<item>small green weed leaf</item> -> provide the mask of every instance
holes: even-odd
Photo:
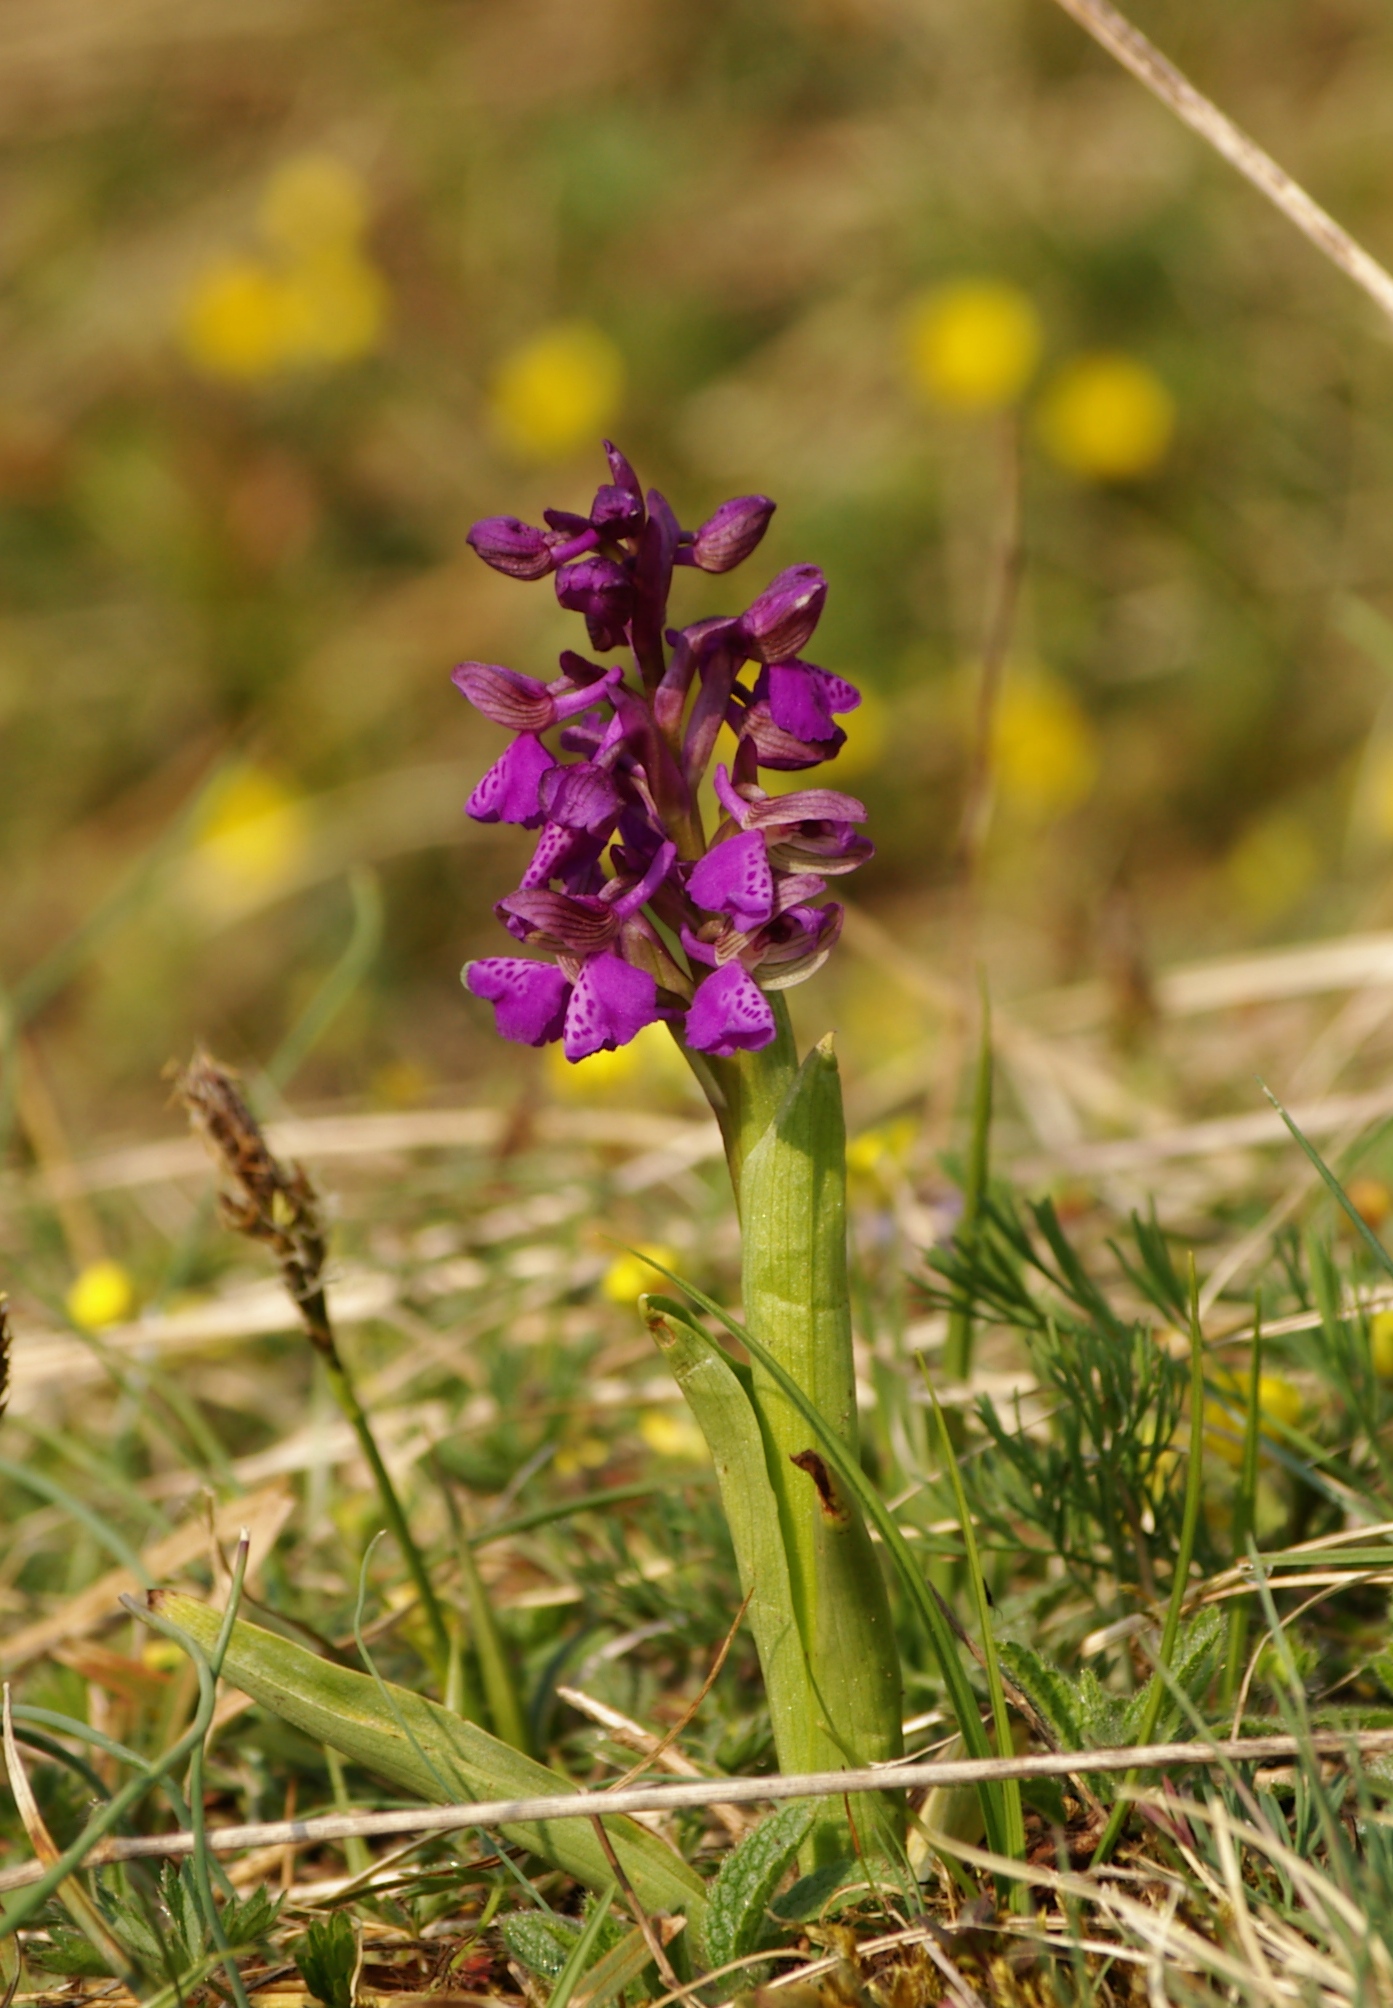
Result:
[[[291,1944],[290,1951],[300,1974],[312,1996],[326,2008],[352,2008],[352,1982],[357,1960],[357,1943],[350,1918],[345,1911],[335,1911],[325,1918],[314,1921],[305,1935]]]
[[[165,1863],[160,1878],[160,1897],[166,1916],[170,1945],[180,1968],[192,1965],[205,1949],[204,1921],[190,1863]]]
[[[535,1910],[520,1910],[506,1913],[500,1921],[500,1932],[510,1956],[538,1979],[555,1981],[574,1950],[582,1929],[581,1921],[568,1916]]]
[[[280,1896],[272,1898],[264,1886],[256,1888],[246,1900],[229,1899],[222,1911],[222,1925],[229,1944],[235,1948],[255,1945],[265,1938],[276,1925],[283,1900]]]
[[[1218,1610],[1210,1609],[1200,1612],[1181,1632],[1170,1667],[1171,1678],[1194,1703],[1200,1703],[1216,1669],[1225,1622]],[[1153,1689],[1161,1677],[1154,1671],[1143,1688],[1128,1701],[1123,1716],[1123,1741],[1138,1741],[1149,1712],[1156,1707]],[[1156,1714],[1152,1735],[1145,1740],[1163,1740],[1180,1723],[1183,1711],[1170,1696],[1169,1689]]]
[[[1064,1672],[1032,1648],[1014,1641],[1001,1640],[997,1642],[999,1656],[1014,1685],[1019,1688],[1045,1723],[1062,1749],[1077,1748],[1085,1739],[1080,1717],[1076,1687]]]
[[[794,1802],[766,1818],[725,1857],[709,1887],[705,1939],[708,1962],[717,1968],[758,1949],[770,1900],[813,1825],[814,1809],[809,1804]]]
[[[853,1857],[842,1861],[826,1864],[799,1879],[785,1892],[773,1901],[770,1907],[776,1919],[792,1924],[813,1921],[820,1917],[827,1904],[841,1887],[860,1873],[860,1865]]]
[[[33,1937],[28,1941],[27,1953],[34,1963],[47,1971],[74,1977],[110,1978],[110,1970],[105,1960],[84,1934],[67,1924],[55,1922],[47,1927],[47,1942]]]

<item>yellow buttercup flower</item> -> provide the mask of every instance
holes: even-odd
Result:
[[[290,876],[304,855],[309,835],[308,817],[301,801],[274,775],[250,765],[228,774],[214,790],[199,830],[192,865],[200,885],[215,899],[237,899],[246,894],[266,890]]]
[[[1097,352],[1076,357],[1059,372],[1045,394],[1037,423],[1045,448],[1060,465],[1079,476],[1104,482],[1138,478],[1153,471],[1165,459],[1175,426],[1175,404],[1169,390],[1153,370],[1135,358],[1119,352]]]
[[[377,347],[385,325],[388,300],[386,281],[360,245],[367,218],[367,191],[351,169],[331,156],[311,153],[283,163],[267,180],[259,218],[269,256],[228,253],[214,259],[191,285],[180,314],[180,334],[187,357],[206,375],[250,383],[296,369],[339,365],[359,359]]]
[[[501,363],[492,387],[491,410],[494,423],[505,444],[522,457],[543,460],[562,458],[604,433],[618,414],[625,383],[624,361],[617,347],[601,329],[586,321],[568,321],[549,327],[511,352]]]
[[[1376,1373],[1382,1379],[1393,1379],[1393,1310],[1383,1310],[1376,1313],[1370,1321],[1370,1341],[1372,1362]]]
[[[1065,816],[1087,799],[1096,785],[1101,765],[1101,747],[1096,727],[1067,686],[1039,667],[1011,671],[1000,694],[993,724],[994,783],[1002,805],[1028,823],[1046,824]]]
[[[1236,1468],[1242,1464],[1242,1443],[1248,1384],[1246,1376],[1221,1369],[1212,1375],[1215,1385],[1235,1398],[1232,1410],[1219,1402],[1206,1402],[1205,1421],[1215,1426],[1205,1434],[1205,1448]],[[1305,1401],[1299,1389],[1284,1376],[1263,1374],[1259,1378],[1258,1398],[1260,1422],[1296,1427],[1305,1413]]]
[[[1025,292],[1007,282],[989,279],[961,280],[918,295],[907,311],[905,326],[909,373],[914,386],[933,403],[963,411],[985,411],[1009,406],[1020,397],[1036,368],[1042,346],[1038,312]]]
[[[337,156],[316,152],[295,156],[280,164],[269,177],[262,195],[259,216],[261,231],[267,242],[296,257],[313,257],[329,250],[356,249],[368,221],[368,194],[360,177]]]
[[[1261,925],[1278,918],[1297,905],[1318,879],[1322,864],[1315,841],[1301,817],[1281,809],[1251,824],[1231,851],[1224,865],[1224,876],[1230,892],[1251,920]]]
[[[602,1293],[612,1302],[622,1305],[635,1304],[642,1293],[669,1288],[667,1277],[645,1257],[650,1257],[670,1270],[676,1270],[679,1258],[675,1250],[663,1244],[641,1243],[631,1252],[625,1251],[612,1262],[601,1282]]]
[[[132,1314],[136,1302],[133,1282],[125,1267],[113,1260],[105,1259],[89,1264],[81,1270],[67,1293],[66,1308],[74,1324],[87,1331],[97,1331],[126,1321]]]
[[[677,1415],[661,1410],[650,1410],[640,1416],[637,1429],[641,1438],[657,1455],[695,1462],[710,1462],[710,1450],[698,1426],[688,1414]]]
[[[664,1091],[690,1092],[691,1080],[687,1067],[666,1025],[657,1022],[645,1027],[626,1045],[610,1051],[599,1051],[578,1062],[568,1061],[559,1042],[546,1048],[546,1071],[551,1090],[566,1099],[601,1100],[636,1089],[640,1084]]]

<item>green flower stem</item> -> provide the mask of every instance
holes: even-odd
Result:
[[[653,1325],[713,1452],[745,1588],[757,1591],[752,1616],[781,1767],[823,1769],[885,1761],[901,1754],[901,1679],[886,1585],[858,1503],[824,1458],[804,1415],[760,1363],[737,1374],[661,1317]],[[775,994],[776,1038],[763,1052],[712,1062],[689,1055],[721,1125],[742,1222],[744,1308],[749,1328],[827,1423],[851,1460],[859,1457],[846,1244],[845,1134],[839,1074],[829,1038],[798,1067],[785,1004]],[[845,1856],[886,1818],[900,1824],[898,1801],[865,1805],[853,1839],[846,1809],[832,1805],[821,1811],[804,1850],[806,1867]]]

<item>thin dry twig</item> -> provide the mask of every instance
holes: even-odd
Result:
[[[1271,156],[1208,99],[1108,0],[1056,0],[1063,9],[1138,80],[1262,193],[1324,256],[1361,288],[1389,319],[1393,321],[1393,276],[1343,229]]]
[[[731,1804],[757,1804],[924,1787],[970,1785],[1016,1779],[1066,1777],[1081,1770],[1106,1773],[1240,1763],[1313,1754],[1334,1759],[1377,1755],[1393,1750],[1393,1730],[1355,1732],[1319,1731],[1301,1739],[1286,1735],[1037,1753],[1014,1757],[919,1762],[829,1772],[682,1782],[617,1791],[579,1792],[527,1799],[457,1804],[222,1827],[206,1831],[207,1846],[220,1855],[278,1844],[312,1845],[354,1837],[450,1831],[466,1827],[494,1828],[521,1823],[706,1807],[714,1786]],[[124,1837],[93,1847],[86,1864],[193,1852],[193,1835],[180,1830],[166,1835]],[[0,1873],[0,1894],[38,1879],[38,1867],[30,1863]]]

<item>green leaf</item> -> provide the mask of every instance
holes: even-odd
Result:
[[[314,1920],[305,1936],[291,1943],[290,1950],[298,1970],[312,1996],[326,2008],[352,2008],[352,1981],[357,1962],[357,1942],[350,1918],[345,1911],[333,1911],[326,1918]]]
[[[745,1158],[741,1184],[743,1302],[747,1324],[800,1392],[798,1403],[756,1353],[750,1375],[751,1399],[765,1445],[768,1473],[778,1507],[795,1614],[823,1727],[845,1762],[862,1765],[893,1759],[902,1753],[900,1667],[884,1577],[855,1494],[828,1465],[819,1440],[810,1434],[802,1403],[809,1403],[848,1461],[860,1467],[846,1244],[845,1135],[839,1072],[829,1037],[808,1054],[772,1121]],[[825,1856],[847,1851],[845,1819],[831,1814],[821,1818],[810,1845]]]
[[[561,1914],[531,1910],[518,1910],[505,1914],[500,1921],[500,1933],[510,1955],[537,1978],[554,1981],[573,1952],[582,1928],[581,1921]]]
[[[746,1617],[757,1647],[780,1767],[785,1773],[840,1768],[842,1760],[834,1744],[818,1730],[816,1706],[796,1619],[779,1516],[766,1462],[764,1443],[748,1392],[748,1373],[734,1366],[710,1337],[692,1323],[682,1307],[651,1297],[643,1300],[648,1326],[711,1450],[724,1510],[736,1556],[742,1595],[750,1598]]]
[[[1021,1690],[1048,1727],[1060,1748],[1067,1750],[1077,1748],[1085,1740],[1075,1687],[1064,1672],[1032,1648],[1014,1641],[998,1641],[998,1653],[1014,1685]]]
[[[724,1858],[709,1888],[705,1935],[708,1964],[719,1968],[757,1949],[766,1925],[766,1914],[770,1900],[813,1825],[814,1809],[805,1803],[792,1803],[766,1818]]]
[[[579,1789],[569,1781],[419,1694],[389,1684],[387,1701],[369,1676],[333,1664],[270,1632],[239,1620],[233,1626],[222,1670],[224,1678],[304,1733],[429,1803],[549,1796]],[[661,1837],[636,1822],[619,1815],[606,1817],[605,1828],[645,1910],[686,1914],[698,1930],[705,1906],[702,1880]],[[613,1873],[597,1838],[585,1820],[509,1824],[504,1836],[596,1890],[610,1887]],[[198,1600],[172,1592],[157,1592],[156,1609],[201,1644],[213,1643],[221,1615]]]
[[[284,1896],[271,1897],[265,1886],[259,1886],[245,1900],[229,1899],[222,1910],[223,1930],[230,1946],[239,1948],[257,1945],[275,1928]]]

